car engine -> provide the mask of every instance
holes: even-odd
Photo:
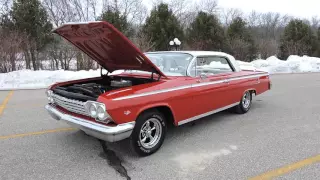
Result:
[[[142,78],[120,77],[104,77],[104,78],[97,80],[96,80],[89,82],[85,82],[65,85],[63,86],[58,86],[52,89],[55,94],[56,92],[56,94],[64,97],[81,101],[86,101],[90,100],[95,101],[100,95],[110,91],[122,88],[153,82],[153,80]]]

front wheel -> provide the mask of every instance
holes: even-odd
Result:
[[[252,93],[250,91],[246,91],[242,97],[238,105],[234,107],[236,108],[234,109],[236,113],[243,114],[247,113],[250,110],[252,102]]]
[[[134,129],[131,135],[131,145],[133,149],[138,155],[143,156],[147,156],[152,154],[156,152],[161,146],[165,138],[167,126],[166,123],[164,116],[161,113],[156,110],[152,110],[150,111],[144,112],[144,113],[140,115],[136,121],[136,124]]]

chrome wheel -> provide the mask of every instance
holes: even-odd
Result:
[[[162,133],[162,127],[161,123],[158,119],[154,118],[150,118],[143,124],[141,130],[140,129],[139,139],[141,146],[142,146],[149,149],[155,147],[153,146],[157,145],[161,137]]]
[[[245,93],[242,99],[242,104],[245,109],[249,108],[251,101],[251,94],[249,91]]]

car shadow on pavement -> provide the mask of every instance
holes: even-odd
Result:
[[[163,145],[162,146],[159,151],[161,151],[161,149],[165,149],[168,148],[176,142],[178,141],[182,141],[188,138],[193,136],[193,134],[197,134],[198,135],[202,133],[204,129],[209,129],[216,126],[217,124],[221,124],[225,121],[232,121],[234,116],[239,116],[236,114],[234,114],[227,111],[224,111],[219,113],[211,115],[207,117],[202,118],[194,122],[191,122],[177,127],[172,125],[169,125],[167,130],[166,138]],[[118,153],[133,158],[138,158],[138,156],[131,150],[130,143],[130,139],[126,139],[121,141],[113,143],[107,143],[108,148],[109,147]]]
[[[221,112],[199,119],[193,122],[188,123],[177,127],[169,124],[165,141],[160,150],[163,149],[169,148],[173,145],[175,145],[179,142],[183,141],[196,135],[199,136],[205,131],[213,131],[220,130],[218,129],[226,123],[233,121],[237,121],[239,116],[244,116],[237,114],[233,113],[227,110]],[[125,161],[120,158],[124,156],[134,158],[139,158],[137,154],[132,151],[130,144],[130,138],[114,143],[105,142],[106,147],[100,146],[102,153],[104,148],[115,152],[118,154],[121,161]],[[87,135],[80,130],[73,134],[79,139],[84,138],[88,140],[96,141],[101,143],[100,140],[94,138]],[[252,107],[251,111],[252,110],[263,108],[260,101],[256,101]],[[246,114],[246,115],[250,115],[250,111]]]

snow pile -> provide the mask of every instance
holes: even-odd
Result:
[[[295,55],[290,55],[286,61],[278,59],[277,57],[273,56],[270,57],[265,60],[261,59],[255,60],[249,63],[240,61],[237,61],[242,69],[245,70],[259,70],[269,72],[270,74],[287,73],[294,73],[315,72],[320,72],[320,58],[305,56],[300,57]]]
[[[60,70],[54,71],[48,71],[42,70],[38,71],[26,70],[19,70],[21,71],[17,71],[1,74],[0,75],[0,89],[31,89],[46,88],[52,84],[57,82],[61,82],[71,80],[86,78],[91,77],[95,77],[100,75],[100,70],[80,71],[77,72]]]
[[[78,71],[67,71],[63,70],[51,71],[42,70],[38,71],[26,70],[17,71],[6,73],[0,74],[0,90],[19,89],[37,89],[46,88],[51,85],[58,82],[62,82],[72,80],[89,78],[96,77],[100,77],[100,70],[94,70],[84,71],[86,70]],[[121,73],[119,71],[115,71],[113,74]]]
[[[258,68],[254,67],[253,64],[246,62],[242,62],[244,61],[237,60],[236,62],[239,64],[240,68],[240,69],[245,70],[258,70]]]

